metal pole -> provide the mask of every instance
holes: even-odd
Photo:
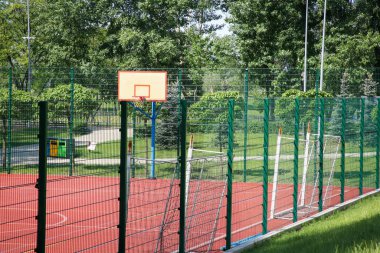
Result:
[[[376,154],[376,189],[379,189],[379,176],[380,158],[380,121],[380,98],[377,98],[377,131]]]
[[[39,123],[39,160],[38,177],[36,187],[38,190],[38,203],[37,226],[37,246],[34,252],[41,253],[45,253],[46,228],[46,195],[47,173],[47,155],[46,151],[47,139],[47,117],[48,105],[46,101],[38,102],[39,106],[39,114],[40,118]]]
[[[73,136],[74,116],[74,69],[72,68],[70,68],[70,112],[69,131],[69,146],[70,144],[69,153],[69,176],[72,176],[74,169],[74,153]]]
[[[231,244],[232,238],[231,239],[232,231],[232,193],[233,171],[233,154],[234,132],[234,109],[235,101],[231,99],[228,102],[228,152],[227,154],[228,158],[228,162],[227,185],[227,201],[226,232],[226,248],[227,250],[231,248]]]
[[[319,199],[318,203],[319,211],[323,211],[323,172],[324,168],[323,164],[324,160],[324,156],[323,152],[324,148],[324,105],[325,103],[324,98],[320,98],[320,113],[319,120],[320,124],[319,139],[319,185]]]
[[[120,140],[121,140],[120,147],[120,171],[119,169],[120,177],[120,187],[119,192],[120,190],[119,205],[119,223],[118,227],[119,231],[118,248],[118,253],[124,253],[126,246],[126,232],[127,210],[127,115],[128,117],[127,110],[127,102],[124,101],[120,103],[121,105],[121,126],[120,131],[121,135]]]
[[[187,104],[186,100],[180,100],[181,111],[181,115],[180,138],[180,151],[181,149],[180,156],[180,213],[179,236],[179,253],[184,253],[186,248],[185,244],[186,242],[186,237],[185,233],[186,227],[186,173],[186,130],[187,108]]]
[[[326,21],[326,12],[327,0],[324,0],[324,7],[323,22],[322,41],[321,58],[320,75],[320,91],[324,90],[323,89],[323,76],[324,58],[325,40]]]
[[[132,118],[132,127],[133,131],[132,142],[132,155],[133,159],[132,160],[132,178],[136,177],[135,176],[135,158],[134,160],[136,153],[136,120],[136,111],[133,107]]]
[[[314,135],[314,160],[313,158],[314,170],[313,181],[316,181],[317,171],[317,162],[318,146],[318,142],[317,142],[319,135],[320,129],[319,110],[319,80],[320,76],[319,74],[319,70],[316,70],[315,93],[316,91],[315,98],[315,102],[314,115],[315,119],[314,126],[314,133],[316,133],[316,135]]]
[[[152,102],[152,106],[151,129],[151,170],[150,177],[151,179],[155,179],[156,178],[155,171],[155,139],[156,121],[156,102]]]
[[[246,158],[247,160],[247,150],[248,130],[248,86],[249,76],[248,69],[245,70],[244,89],[244,145],[243,154],[244,158],[243,163],[243,181],[246,182],[246,177],[247,163]]]
[[[265,98],[264,101],[264,143],[263,147],[264,151],[263,162],[263,199],[262,208],[263,206],[262,215],[262,233],[265,234],[267,233],[267,209],[268,187],[268,168],[269,146],[269,102],[268,98]]]
[[[344,194],[345,184],[345,139],[346,115],[346,98],[342,98],[341,105],[341,131],[341,172],[340,181],[341,185],[340,202],[343,203],[345,198]]]
[[[363,178],[364,158],[364,153],[363,155],[364,149],[364,127],[365,121],[364,123],[365,109],[365,99],[363,96],[361,99],[361,107],[360,126],[360,146],[359,144],[360,151],[359,149],[360,154],[360,158],[359,162],[360,162],[359,181],[359,194],[362,195],[363,193]]]
[[[12,144],[11,146],[12,134],[12,94],[13,90],[12,83],[12,78],[13,72],[12,74],[12,69],[10,66],[8,74],[8,118],[7,139],[6,158],[7,164],[6,162],[7,172],[9,175],[11,172],[11,157],[12,151],[11,153]]]
[[[295,100],[295,108],[294,115],[295,119],[294,126],[294,162],[293,183],[293,222],[297,222],[298,218],[298,166],[298,158],[299,138],[299,100],[297,97]],[[307,157],[303,158],[307,160]]]
[[[27,40],[28,42],[28,79],[27,90],[30,91],[31,89],[31,74],[32,76],[31,69],[31,63],[30,54],[31,50],[30,39],[31,39],[30,34],[30,7],[29,0],[27,0],[27,14],[28,32],[27,30],[28,34]]]
[[[178,107],[178,119],[177,124],[178,128],[177,141],[177,157],[180,157],[180,138],[178,137],[179,135],[181,120],[181,109],[180,104],[181,103],[177,103]],[[177,85],[178,92],[177,96],[177,101],[180,102],[181,98],[182,84],[182,69],[178,69],[177,76],[178,74],[178,87]],[[179,171],[177,167],[176,172],[176,178],[179,178]]]
[[[306,92],[307,88],[307,54],[308,36],[308,0],[306,0],[306,9],[305,26],[305,40],[304,47],[305,45],[304,64],[304,74],[303,79],[304,77],[303,84],[303,91]]]

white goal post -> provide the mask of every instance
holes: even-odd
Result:
[[[311,134],[310,124],[309,122],[306,135],[304,140],[299,140],[299,146],[301,150],[303,147],[303,154],[299,154],[299,159],[303,159],[302,172],[302,178],[299,193],[297,197],[298,201],[298,211],[301,213],[306,214],[317,208],[318,200],[318,186],[319,170],[315,170],[313,161],[318,158],[319,147],[318,136],[319,135]],[[270,212],[270,219],[279,218],[289,219],[285,216],[293,211],[292,203],[290,203],[285,206],[278,207],[279,198],[281,198],[281,191],[285,190],[289,192],[292,188],[288,187],[294,182],[286,181],[286,177],[289,179],[289,172],[286,176],[284,172],[282,175],[281,172],[285,165],[281,166],[283,164],[294,158],[293,154],[284,152],[284,146],[288,145],[293,145],[293,143],[284,143],[284,140],[295,140],[291,137],[285,137],[284,138],[281,127],[278,132],[276,146],[276,154],[274,158],[273,179]],[[324,156],[328,158],[327,167],[325,164],[325,171],[323,176],[327,181],[324,186],[323,205],[332,197],[332,182],[340,144],[340,136],[324,135],[324,146],[323,148]]]

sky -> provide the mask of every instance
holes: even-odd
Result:
[[[223,24],[224,26],[220,30],[216,31],[216,35],[222,37],[226,35],[231,35],[232,33],[229,29],[230,27],[228,23],[225,20],[227,17],[229,15],[221,11],[217,11],[217,14],[222,16],[221,19],[210,22],[210,24],[216,24],[218,25]]]

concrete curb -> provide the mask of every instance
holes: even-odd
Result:
[[[323,211],[302,220],[291,224],[284,227],[280,229],[274,230],[262,236],[255,238],[248,242],[238,246],[224,252],[233,253],[238,253],[251,248],[254,244],[258,244],[264,241],[269,239],[274,236],[278,235],[283,232],[288,231],[295,230],[300,228],[304,225],[312,220],[317,220],[325,216],[333,214],[334,211],[341,210],[345,209],[362,199],[376,194],[380,192],[380,188],[373,191],[368,193],[367,193],[355,198],[336,205]]]

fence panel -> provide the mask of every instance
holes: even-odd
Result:
[[[36,248],[37,228],[37,220],[36,222],[38,193],[36,187],[38,175],[38,121],[37,106],[14,99],[14,103],[11,112],[14,119],[10,121],[7,120],[9,111],[8,102],[0,104],[2,116],[2,141],[0,179],[0,226],[1,228],[0,249],[9,252],[19,252],[32,251]],[[9,152],[12,147],[12,153]],[[9,165],[12,164],[12,169]]]
[[[185,238],[185,252],[218,251],[231,241],[233,247],[258,236],[337,204],[373,190],[378,185],[379,151],[378,135],[379,123],[378,100],[373,98],[338,98],[299,98],[296,111],[295,95],[291,98],[276,97],[293,88],[294,94],[303,89],[303,70],[273,69],[168,69],[168,100],[164,103],[128,102],[127,206],[126,221],[126,252],[175,252],[180,245],[180,191],[185,191],[185,229],[181,233]],[[119,237],[120,157],[125,154],[120,153],[120,106],[117,100],[117,68],[33,68],[32,91],[26,91],[26,68],[11,71],[6,68],[0,69],[1,94],[0,111],[2,118],[1,181],[1,229],[9,232],[1,234],[0,247],[14,252],[34,250],[36,238],[37,191],[34,187],[38,170],[38,123],[37,100],[47,100],[49,104],[49,122],[47,148],[48,162],[46,248],[47,252],[106,252],[117,251]],[[364,82],[378,80],[378,70],[326,70],[324,79],[326,91],[361,96]],[[232,192],[228,191],[227,169],[228,133],[228,102],[232,98],[235,102],[234,112],[233,173]],[[186,168],[180,171],[180,99],[185,99],[188,105],[186,147]],[[319,72],[308,70],[306,88],[313,91]],[[232,212],[228,213],[227,200],[232,197]],[[181,173],[185,173],[186,184],[180,185]]]

